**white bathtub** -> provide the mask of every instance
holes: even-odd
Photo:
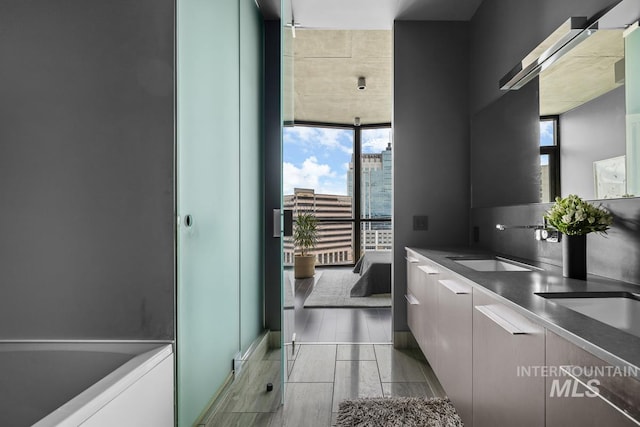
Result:
[[[119,426],[174,426],[174,374],[172,345],[168,344],[78,342],[74,343],[0,343],[0,425],[13,427],[32,426],[42,427],[57,426]]]

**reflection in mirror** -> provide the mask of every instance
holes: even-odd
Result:
[[[640,196],[640,106],[640,34],[637,23],[640,13],[640,0],[623,0],[620,4],[606,13],[584,33],[589,35],[539,75],[540,113],[541,117],[557,119],[557,143],[559,147],[561,171],[560,177],[561,195],[576,194],[588,199],[597,199]],[[541,175],[542,179],[541,202],[552,201],[553,184],[543,146],[541,146]],[[549,124],[541,120],[541,145],[545,130]]]
[[[560,195],[560,171],[559,166],[560,158],[558,140],[558,123],[557,116],[550,116],[540,118],[540,167],[541,171],[540,178],[540,202],[547,203],[554,201],[555,197]]]

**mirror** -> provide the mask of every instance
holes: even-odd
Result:
[[[640,16],[640,0],[624,0],[604,14],[582,33],[583,40],[539,74],[539,88],[540,116],[553,119],[541,122],[541,143],[554,136],[559,142],[559,147],[561,195],[576,194],[588,199],[598,199],[640,196],[640,32],[637,21]],[[553,165],[541,155],[542,184],[546,186],[553,175]],[[554,119],[557,120],[557,133],[553,134]]]

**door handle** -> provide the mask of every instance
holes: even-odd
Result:
[[[419,301],[412,295],[410,294],[405,294],[405,297],[407,301],[410,305],[420,305]]]
[[[281,232],[281,210],[279,209],[273,209],[273,235],[272,237],[276,238],[280,238]]]
[[[468,294],[470,293],[470,289],[465,285],[459,283],[454,280],[439,280],[438,282],[450,291],[454,293],[455,294]]]
[[[512,335],[525,335],[529,333],[526,329],[519,326],[507,320],[498,313],[492,306],[488,305],[479,305],[474,308],[481,313],[504,330]]]
[[[417,267],[426,274],[429,275],[435,275],[439,274],[439,271],[429,266],[423,265]]]
[[[289,237],[293,236],[293,210],[289,209],[285,209],[283,212],[284,234],[283,232],[284,237]]]

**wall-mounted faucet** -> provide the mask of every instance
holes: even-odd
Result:
[[[535,234],[535,239],[541,241],[553,242],[554,243],[560,241],[560,233],[556,230],[550,229],[548,228],[546,218],[543,218],[543,225],[512,225],[496,224],[496,228],[501,231],[508,229],[533,229]]]

